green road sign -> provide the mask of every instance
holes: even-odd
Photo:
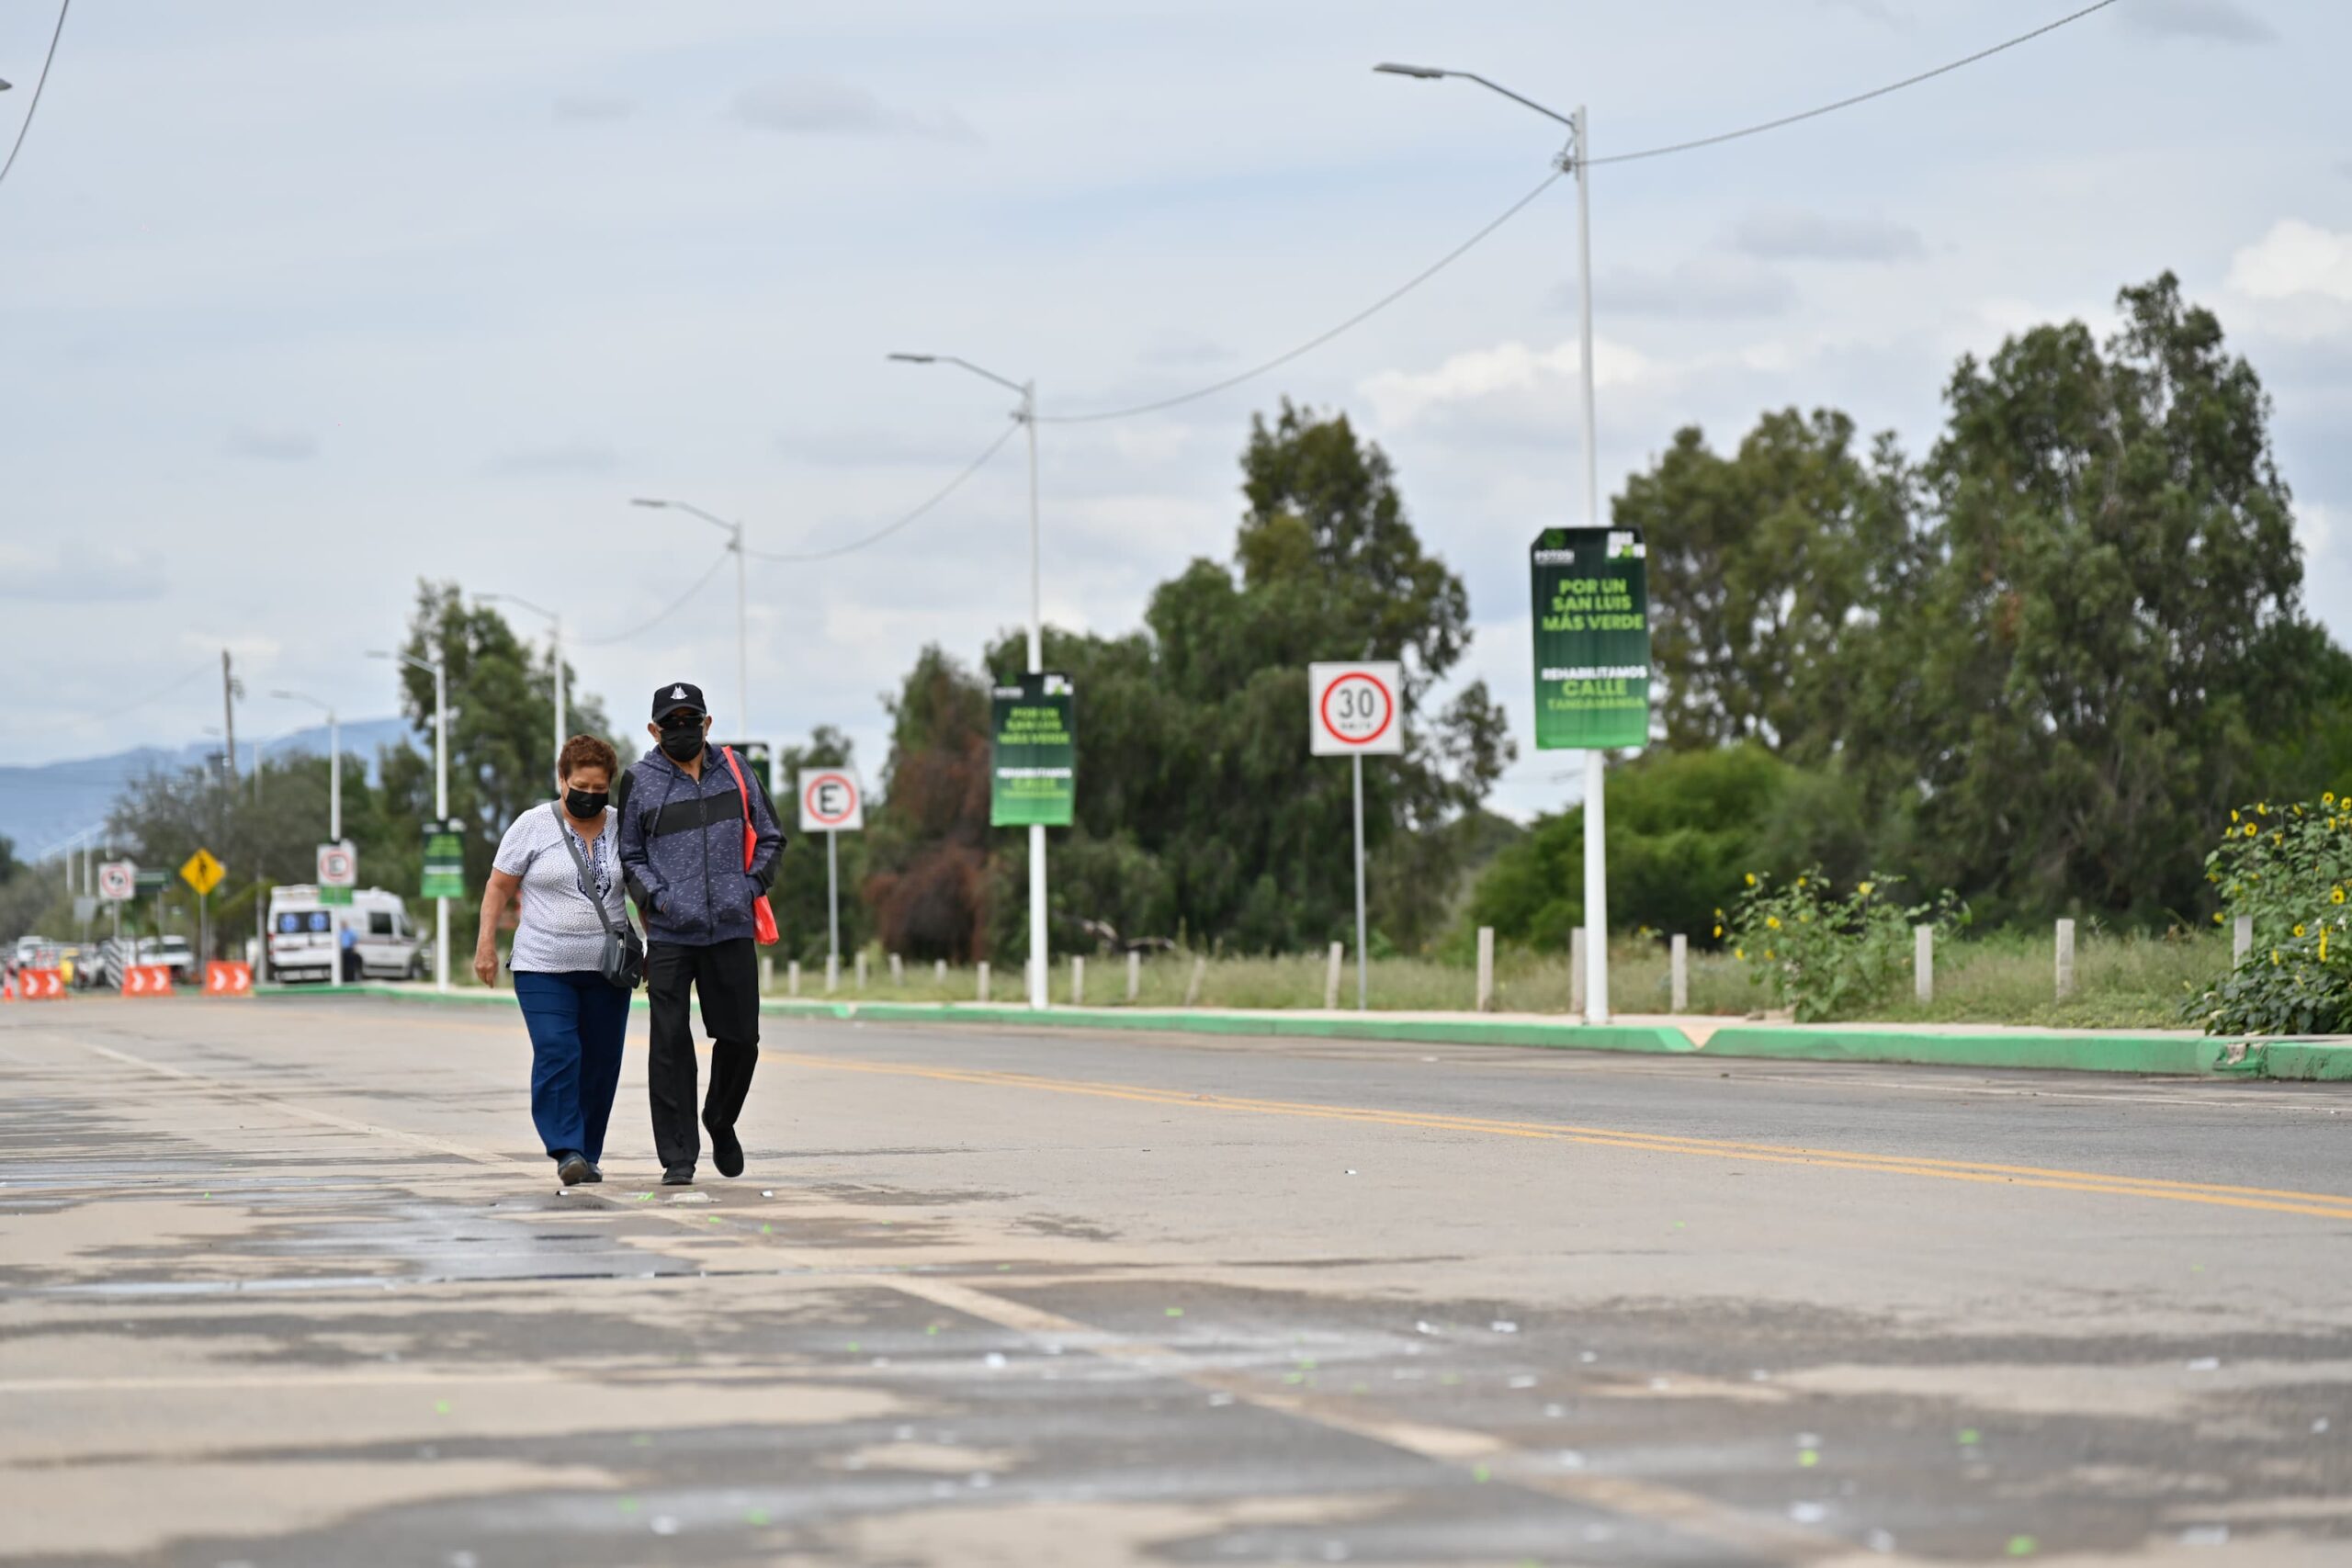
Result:
[[[1018,683],[992,687],[992,750],[990,821],[992,826],[1069,826],[1074,822],[1074,771],[1075,754],[1071,683],[1066,675],[1049,672],[1023,675]]]
[[[464,880],[462,835],[454,825],[426,824],[424,838],[421,897],[465,897],[467,892]]]
[[[1645,546],[1639,529],[1551,528],[1539,533],[1531,549],[1537,748],[1606,750],[1644,746],[1649,739],[1650,640],[1647,612]]]

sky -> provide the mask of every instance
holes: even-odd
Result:
[[[0,705],[0,762],[25,764],[197,739],[220,721],[220,650],[245,679],[240,740],[313,723],[282,687],[368,718],[397,710],[392,668],[364,655],[398,640],[422,578],[560,610],[582,685],[635,728],[657,682],[698,679],[725,733],[789,740],[831,722],[880,771],[889,693],[928,641],[968,660],[1028,613],[1027,485],[1018,436],[934,511],[870,548],[820,564],[749,563],[750,691],[739,692],[733,570],[719,529],[628,500],[671,496],[744,524],[753,549],[805,552],[857,538],[929,497],[1007,430],[1012,394],[951,367],[889,364],[890,350],[954,354],[1036,388],[1048,421],[1210,384],[1318,334],[1423,268],[1543,181],[1562,141],[1553,123],[1475,85],[1374,75],[1383,59],[1475,70],[1559,109],[1589,105],[1596,156],[1706,135],[1876,87],[2054,19],[2080,0],[1497,0],[1437,6],[1355,0],[793,4],[706,0],[324,6],[288,0],[75,6],[22,157],[0,188],[0,659],[17,699]],[[1602,504],[1689,423],[1727,447],[1768,408],[1835,406],[1924,450],[1954,360],[2045,320],[2113,324],[2116,289],[2174,269],[2267,382],[2317,616],[2352,640],[2352,141],[2337,77],[2352,49],[2352,8],[2320,0],[2120,0],[2103,12],[1965,70],[1849,110],[1726,146],[1593,170],[1590,198]],[[1040,428],[1044,613],[1049,623],[1117,634],[1189,559],[1230,557],[1248,422],[1284,398],[1348,415],[1392,457],[1412,521],[1469,587],[1476,638],[1462,669],[1505,700],[1521,749],[1494,804],[1521,818],[1571,801],[1575,758],[1532,750],[1526,543],[1541,526],[1582,521],[1574,186],[1563,180],[1450,269],[1363,324],[1265,378],[1156,415]],[[56,15],[44,0],[4,0],[0,19],[0,136],[14,136]]]

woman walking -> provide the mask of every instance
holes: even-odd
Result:
[[[566,740],[558,761],[559,801],[524,812],[503,834],[484,895],[474,970],[484,984],[495,984],[497,961],[494,933],[506,901],[519,894],[518,923],[508,964],[533,1046],[531,1110],[540,1140],[565,1186],[604,1179],[598,1166],[618,1077],[634,977],[615,976],[608,942],[638,946],[625,910],[623,881],[607,800],[618,757],[607,741],[583,734]]]

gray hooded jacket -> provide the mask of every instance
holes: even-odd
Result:
[[[758,771],[739,757],[757,841],[749,872],[744,869],[744,798],[719,747],[707,746],[698,781],[657,749],[626,769],[616,787],[614,802],[619,819],[618,853],[627,886],[643,918],[648,942],[707,945],[754,935],[753,901],[769,889],[786,840]]]

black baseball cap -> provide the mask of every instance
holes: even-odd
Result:
[[[707,712],[702,689],[695,683],[679,682],[666,683],[657,689],[652,698],[651,717],[657,721],[669,714],[684,709],[689,709],[698,716],[707,716]]]

